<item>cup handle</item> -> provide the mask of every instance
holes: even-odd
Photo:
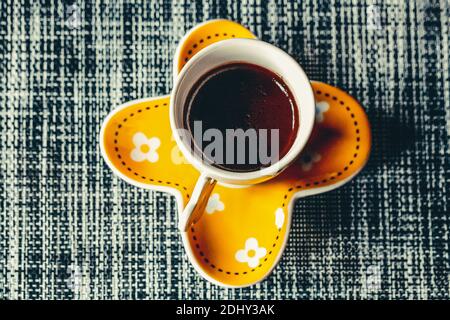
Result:
[[[211,193],[215,186],[217,181],[214,179],[204,174],[201,174],[197,181],[190,200],[189,201],[180,216],[178,226],[179,230],[183,232],[187,231],[189,227],[199,219],[205,210]]]

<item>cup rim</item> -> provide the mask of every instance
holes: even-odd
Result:
[[[220,41],[210,45],[199,52],[190,59],[179,73],[174,79],[174,84],[170,98],[170,112],[169,110],[170,123],[174,138],[181,152],[196,169],[220,181],[243,183],[265,177],[269,178],[276,175],[288,166],[300,154],[310,137],[314,125],[315,111],[315,102],[312,88],[308,77],[300,65],[291,56],[281,49],[269,43],[256,39],[233,38]],[[176,95],[180,91],[180,87],[185,76],[191,69],[202,57],[227,46],[248,46],[253,50],[262,50],[271,51],[275,54],[280,55],[288,61],[301,80],[301,83],[295,83],[295,87],[286,83],[289,87],[294,97],[299,114],[299,125],[295,139],[288,152],[280,159],[276,163],[272,164],[268,167],[253,171],[245,172],[225,170],[206,163],[190,151],[190,147],[186,146],[184,142],[178,134],[176,134],[177,129],[184,129],[176,124],[176,112],[179,110],[175,104]],[[284,76],[262,64],[254,63],[280,75],[285,82]],[[300,89],[302,92],[302,102],[298,101]],[[205,74],[211,70],[207,69],[201,74]],[[230,61],[224,61],[225,65]]]

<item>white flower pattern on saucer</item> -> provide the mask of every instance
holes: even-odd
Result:
[[[285,217],[284,212],[282,208],[278,208],[275,212],[275,224],[278,229],[281,229],[284,223],[284,221]]]
[[[250,268],[254,268],[258,266],[259,260],[265,256],[267,251],[264,247],[258,247],[258,241],[254,238],[248,238],[245,243],[245,248],[237,251],[235,255],[236,260],[242,263],[247,263]]]
[[[215,213],[213,212],[217,211],[223,211],[225,207],[224,203],[221,201],[220,200],[220,196],[218,193],[214,193],[209,199],[205,210],[209,214]]]
[[[311,152],[312,153],[307,153],[302,156],[301,156],[300,160],[301,164],[301,167],[303,171],[310,171],[313,166],[313,164],[319,162],[322,158],[322,157],[319,153]]]
[[[152,163],[157,162],[159,158],[159,156],[156,150],[160,147],[160,141],[157,137],[147,138],[145,134],[141,132],[136,132],[132,138],[135,148],[131,152],[130,156],[133,161],[140,162],[146,160]]]
[[[183,155],[181,151],[177,145],[176,144],[172,147],[171,152],[171,158],[172,162],[176,165],[189,164],[189,163]],[[175,141],[175,139],[173,135],[171,137],[171,141]]]
[[[189,163],[183,155],[178,147],[178,146],[174,145],[171,151],[171,157],[172,161],[175,165],[188,164],[190,164]]]
[[[324,101],[320,101],[322,102],[317,102],[315,108],[315,118],[317,123],[323,122],[324,118],[324,113],[328,111],[329,110],[329,106],[328,102]]]

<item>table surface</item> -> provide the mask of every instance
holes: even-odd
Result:
[[[449,299],[450,295],[450,219],[449,200],[450,152],[449,1],[301,1],[226,1],[173,1],[78,1],[73,5],[42,6],[38,2],[3,0],[0,5],[0,166],[0,298],[78,298],[121,299],[226,298],[279,299],[387,298]],[[101,121],[116,106],[129,100],[169,93],[172,85],[171,60],[178,42],[187,30],[199,23],[214,18],[226,18],[242,23],[262,39],[287,51],[302,65],[310,77],[345,89],[360,101],[367,111],[373,129],[373,153],[364,171],[351,182],[338,190],[297,201],[290,238],[282,260],[270,277],[258,285],[242,289],[223,289],[201,279],[187,260],[176,226],[177,218],[175,199],[164,193],[141,190],[114,177],[100,155],[98,139]]]

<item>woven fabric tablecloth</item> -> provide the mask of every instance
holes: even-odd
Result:
[[[2,0],[0,6],[0,299],[26,298],[173,299],[243,298],[260,299],[402,298],[450,298],[450,240],[450,156],[449,1],[302,1],[135,1],[79,1],[70,3]],[[187,260],[178,231],[175,199],[167,194],[137,189],[114,176],[101,158],[98,140],[101,122],[114,107],[129,100],[169,93],[172,85],[171,62],[177,44],[187,30],[199,23],[214,18],[226,18],[242,23],[262,39],[280,47],[295,57],[311,78],[344,88],[361,102],[367,111],[373,129],[373,153],[365,170],[350,183],[335,191],[297,201],[290,238],[284,256],[272,275],[260,284],[245,289],[223,289],[201,279]]]

